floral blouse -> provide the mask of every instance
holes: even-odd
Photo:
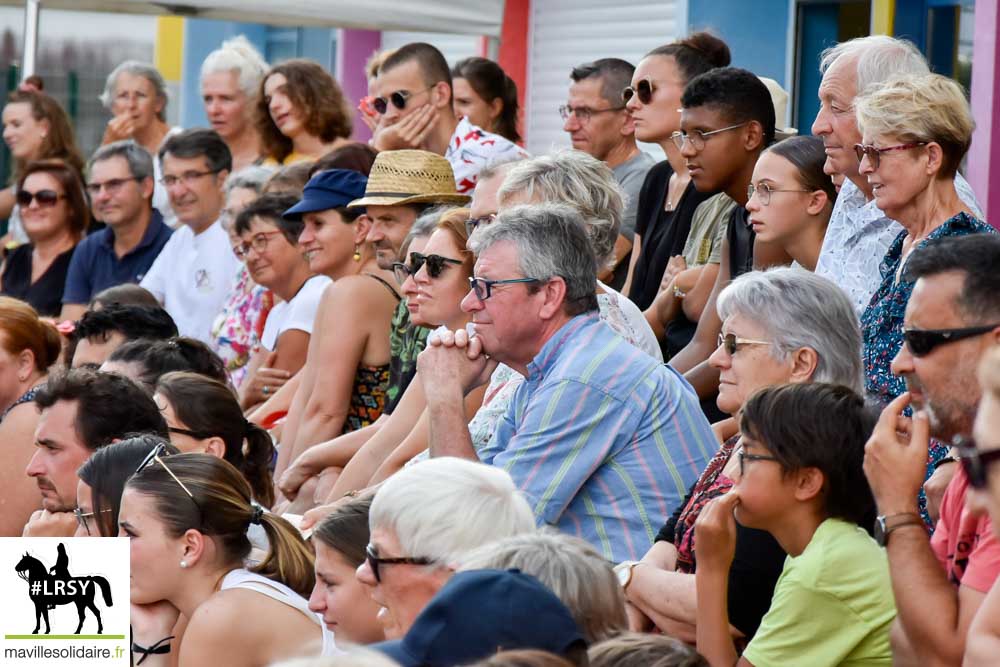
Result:
[[[241,265],[222,311],[216,319],[212,327],[213,347],[225,363],[234,387],[239,387],[245,376],[249,360],[259,343],[267,315],[274,304],[274,297],[271,291],[253,282],[245,265]]]
[[[902,260],[902,245],[907,234],[904,230],[895,238],[880,266],[882,281],[861,318],[866,393],[884,407],[907,389],[904,379],[893,375],[890,364],[903,345],[902,333],[905,310],[915,282],[907,281],[902,274],[897,278]],[[963,212],[945,222],[914,248],[913,253],[941,238],[961,236],[977,233],[996,233],[995,228]],[[926,478],[933,474],[933,463],[947,454],[948,446],[934,439],[930,446]],[[924,493],[921,489],[919,504],[922,515],[929,522],[925,507]]]

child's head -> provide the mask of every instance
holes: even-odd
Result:
[[[744,69],[726,67],[711,70],[692,79],[685,88],[682,98],[681,131],[688,136],[681,149],[682,155],[686,158],[695,187],[702,192],[723,191],[732,186],[742,170],[754,163],[762,150],[773,142],[775,134],[775,114],[772,99],[766,86],[757,76]]]
[[[874,499],[863,471],[864,448],[878,417],[855,391],[843,386],[821,383],[771,385],[755,393],[744,405],[741,420],[743,446],[740,477],[737,487],[741,499],[735,517],[745,526],[767,530],[783,520],[794,503],[813,504],[822,518],[838,518],[872,530],[875,513]]]

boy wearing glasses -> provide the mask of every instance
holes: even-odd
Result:
[[[474,189],[479,173],[488,163],[526,154],[523,150],[505,138],[476,127],[465,117],[456,117],[452,105],[452,86],[451,71],[442,53],[432,45],[424,43],[411,43],[401,47],[385,59],[381,65],[374,86],[373,108],[382,116],[372,141],[375,150],[421,149],[444,156],[450,163],[454,173],[457,191],[468,195]]]
[[[984,355],[1000,346],[1000,278],[995,268],[1000,262],[1000,239],[989,233],[941,239],[914,251],[906,263],[904,278],[915,283],[904,314],[903,346],[892,362],[893,373],[905,379],[907,391],[887,406],[866,448],[865,471],[877,502],[899,614],[898,627],[893,636],[893,652],[900,658],[919,656],[919,663],[958,664],[964,655],[969,627],[1000,571],[1000,547],[989,520],[966,507],[969,485],[977,481],[948,457],[929,462],[932,437],[946,443],[970,434],[981,396],[975,373]],[[919,519],[917,497],[929,468],[943,465],[956,469],[940,503],[940,515],[931,538]],[[908,405],[916,409],[912,420],[903,413]]]
[[[864,445],[876,419],[856,392],[840,385],[810,383],[772,386],[759,391],[743,406],[739,480],[730,492],[706,505],[695,526],[698,549],[697,590],[697,647],[711,665],[769,666],[792,665],[890,664],[892,657],[888,633],[896,615],[885,554],[860,525],[869,525],[875,508],[862,468]],[[788,554],[769,609],[740,658],[731,637],[727,611],[728,572],[734,555],[737,520],[743,526],[769,531]]]

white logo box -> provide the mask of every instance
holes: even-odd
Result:
[[[68,665],[114,667],[129,665],[130,650],[129,631],[129,547],[128,538],[42,538],[0,537],[0,647],[0,665],[14,667],[20,665],[64,667]],[[81,627],[78,603],[83,605],[83,622]],[[99,632],[97,613],[101,615]],[[65,556],[60,556],[60,544]],[[48,633],[45,619],[48,615]]]

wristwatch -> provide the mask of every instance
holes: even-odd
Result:
[[[634,568],[638,565],[640,561],[624,561],[613,568],[623,592],[631,582],[633,576]]]
[[[909,525],[923,525],[923,521],[919,514],[908,512],[886,515],[881,515],[877,517],[874,530],[874,537],[879,546],[883,547],[887,546],[889,535],[895,530],[901,527]]]

